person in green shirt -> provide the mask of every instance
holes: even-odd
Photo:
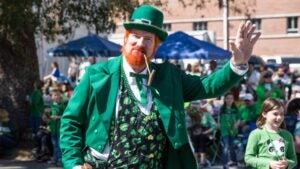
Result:
[[[234,140],[238,133],[239,120],[238,119],[238,109],[234,101],[234,97],[232,93],[227,93],[224,97],[224,104],[221,106],[219,118],[220,124],[221,134],[221,138],[223,145],[223,168],[227,168],[226,169],[230,166],[235,166],[237,165],[237,161],[236,154],[234,150]]]
[[[244,99],[245,104],[240,107],[238,113],[238,117],[240,120],[240,128],[241,128],[240,132],[244,134],[245,134],[246,137],[248,137],[249,133],[256,128],[256,123],[255,125],[256,120],[259,115],[259,111],[257,109],[257,104],[255,103],[253,95],[250,93],[246,93],[246,94],[243,99]]]
[[[256,123],[258,128],[251,132],[246,149],[245,156],[245,161],[251,168],[258,169],[293,169],[297,165],[297,161],[294,143],[293,137],[291,133],[285,129],[284,116],[284,106],[283,102],[278,99],[274,98],[268,98],[263,102],[262,109],[261,113]]]
[[[62,116],[66,106],[65,105],[63,102],[63,97],[62,99],[61,91],[57,89],[53,89],[51,93],[51,97],[53,102],[50,107],[51,111],[50,118],[50,123],[51,139],[53,146],[53,161],[52,159],[51,163],[56,163],[57,165],[61,165],[61,158],[62,156],[60,147],[59,143],[60,129],[60,122],[61,116]]]
[[[272,78],[273,74],[271,71],[268,70],[264,72],[263,71],[260,77],[259,83],[256,90],[257,100],[258,109],[259,111],[261,110],[261,106],[264,100],[269,97],[273,97],[281,99],[285,99],[284,92],[284,87],[279,85],[277,85],[273,82]]]
[[[34,82],[34,88],[32,92],[30,94],[28,98],[29,100],[28,99],[30,106],[30,119],[29,124],[30,122],[30,127],[32,130],[33,135],[36,136],[37,132],[38,131],[42,121],[42,114],[44,110],[44,104],[42,91],[41,89],[43,85],[42,81],[39,80]]]

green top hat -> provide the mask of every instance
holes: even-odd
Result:
[[[146,31],[153,33],[158,36],[161,41],[164,41],[167,37],[168,36],[167,32],[162,29],[163,23],[163,13],[159,10],[149,5],[142,5],[133,12],[131,19],[132,20],[123,24],[126,30],[127,29],[138,29]]]

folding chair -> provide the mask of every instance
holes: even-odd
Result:
[[[209,161],[211,165],[214,165],[216,162],[216,160],[220,161],[222,160],[221,151],[219,150],[223,150],[221,148],[221,144],[218,131],[217,129],[216,131],[214,131],[210,138],[210,143],[208,144],[209,148],[208,146],[208,151],[207,153],[209,158],[207,158],[211,161]]]

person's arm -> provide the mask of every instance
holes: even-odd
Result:
[[[245,154],[245,163],[249,165],[253,168],[258,169],[269,169],[269,164],[271,160],[266,158],[258,157],[259,149],[258,145],[260,138],[260,136],[256,129],[250,133],[247,144]]]
[[[87,107],[90,97],[89,92],[90,94],[90,88],[89,73],[88,70],[81,80],[80,84],[76,87],[74,92],[72,96],[69,101],[68,105],[61,119],[60,140],[60,145],[62,152],[62,160],[65,169],[71,169],[75,166],[79,165],[83,165],[83,158],[82,149],[85,144],[83,138],[85,137],[83,131],[83,126],[85,119],[85,115]]]
[[[212,133],[217,129],[217,125],[216,122],[210,113],[207,113],[206,117],[208,121],[209,127],[209,129],[204,132],[204,134],[208,134]]]

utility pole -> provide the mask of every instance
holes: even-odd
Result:
[[[223,45],[224,49],[228,50],[228,42],[229,38],[228,37],[228,0],[222,0],[223,2],[222,1],[223,5]]]

